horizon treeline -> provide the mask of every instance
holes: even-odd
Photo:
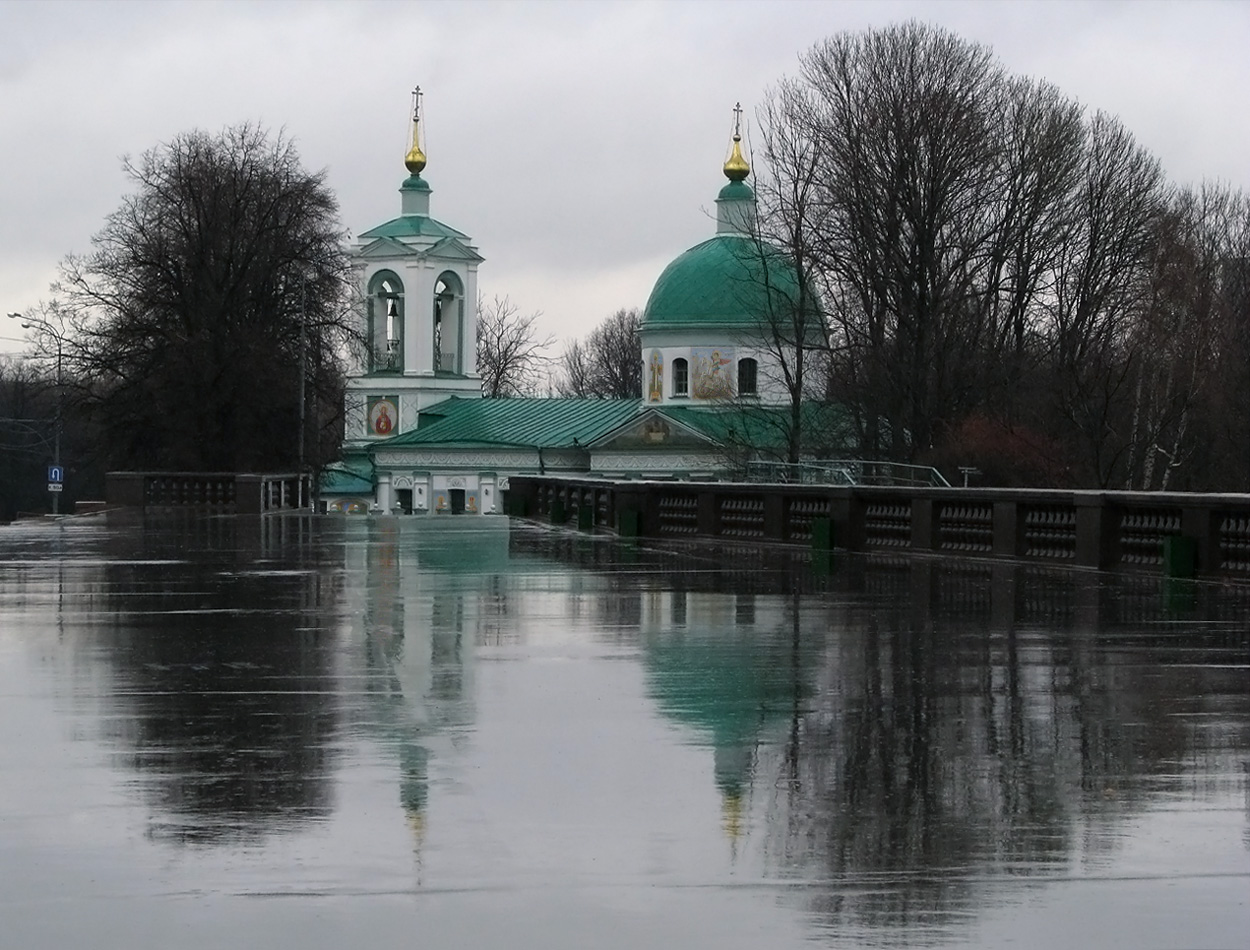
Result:
[[[827,326],[824,395],[846,408],[864,456],[982,469],[981,483],[1130,489],[1246,490],[1250,479],[1250,200],[1227,183],[1178,186],[1116,117],[1083,106],[1047,82],[1009,74],[988,48],[935,27],[912,22],[880,29],[834,35],[801,55],[799,72],[770,90],[760,111],[763,159],[757,179],[761,237],[785,249],[821,301]]]

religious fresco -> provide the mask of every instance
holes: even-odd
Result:
[[[734,360],[734,347],[694,347],[691,351],[693,367],[692,380],[692,396],[696,399],[728,399],[733,397],[733,384],[731,378],[731,372]]]
[[[374,436],[388,436],[397,434],[398,426],[398,397],[394,395],[370,397],[368,409],[368,434]]]
[[[364,514],[369,512],[369,500],[360,498],[345,498],[328,501],[326,511],[332,513],[355,514]]]
[[[648,402],[661,402],[663,397],[663,355],[659,349],[652,349],[648,361]]]

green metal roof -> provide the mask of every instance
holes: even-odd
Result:
[[[468,240],[468,236],[426,215],[403,215],[360,234],[358,238],[371,239],[387,237],[395,238],[414,237],[441,238],[452,237]]]
[[[658,411],[684,426],[701,433],[718,444],[748,445],[766,451],[784,451],[789,423],[789,406],[736,405],[697,407],[691,406],[665,406]],[[807,402],[802,405],[800,424],[804,435],[803,442],[806,446],[845,443],[851,436],[851,423],[844,409],[834,404]]]
[[[370,458],[358,456],[352,456],[340,461],[331,463],[322,470],[320,478],[320,490],[322,494],[341,495],[370,494],[374,490],[373,464]]]
[[[655,284],[645,309],[642,330],[704,328],[756,331],[769,320],[781,318],[798,298],[798,282],[794,268],[780,251],[749,236],[725,233],[720,234],[684,252],[664,270]]]
[[[418,428],[375,445],[388,448],[431,445],[489,445],[558,448],[587,445],[601,434],[620,425],[641,411],[642,405],[638,399],[615,400],[564,398],[469,399],[451,398],[423,412]]]

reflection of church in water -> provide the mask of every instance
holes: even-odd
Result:
[[[461,531],[413,532],[394,519],[352,521],[343,547],[347,571],[361,581],[349,586],[347,610],[351,643],[363,645],[362,667],[351,671],[364,684],[361,701],[352,709],[362,730],[377,740],[398,765],[401,805],[418,850],[424,837],[431,759],[441,750],[445,751],[474,718],[474,652],[477,635],[486,624],[478,570],[503,570],[507,555],[507,524],[502,521],[466,546]]]
[[[644,390],[641,400],[558,398],[483,399],[477,364],[477,275],[482,258],[469,236],[429,216],[431,187],[422,175],[427,163],[420,136],[420,93],[415,94],[412,145],[404,160],[409,175],[400,188],[400,216],[361,233],[352,253],[356,278],[365,299],[360,317],[367,348],[347,383],[343,459],[325,469],[320,493],[329,511],[394,513],[502,513],[511,474],[591,473],[612,477],[709,477],[723,470],[729,458],[768,449],[782,428],[768,421],[787,402],[775,361],[764,341],[762,324],[795,296],[794,272],[750,235],[755,204],[737,121],[716,204],[716,234],[677,257],[660,275],[647,303],[639,336]]]

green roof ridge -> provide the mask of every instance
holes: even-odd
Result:
[[[410,446],[458,444],[479,444],[520,447],[567,448],[587,445],[601,434],[621,424],[641,411],[642,405],[638,399],[611,400],[565,397],[530,397],[498,399],[471,399],[453,398],[437,404],[425,412],[442,417],[378,444],[391,448]]]
[[[399,238],[407,237],[456,238],[468,240],[467,235],[426,215],[402,215],[358,235],[362,239],[374,239],[386,237]]]

